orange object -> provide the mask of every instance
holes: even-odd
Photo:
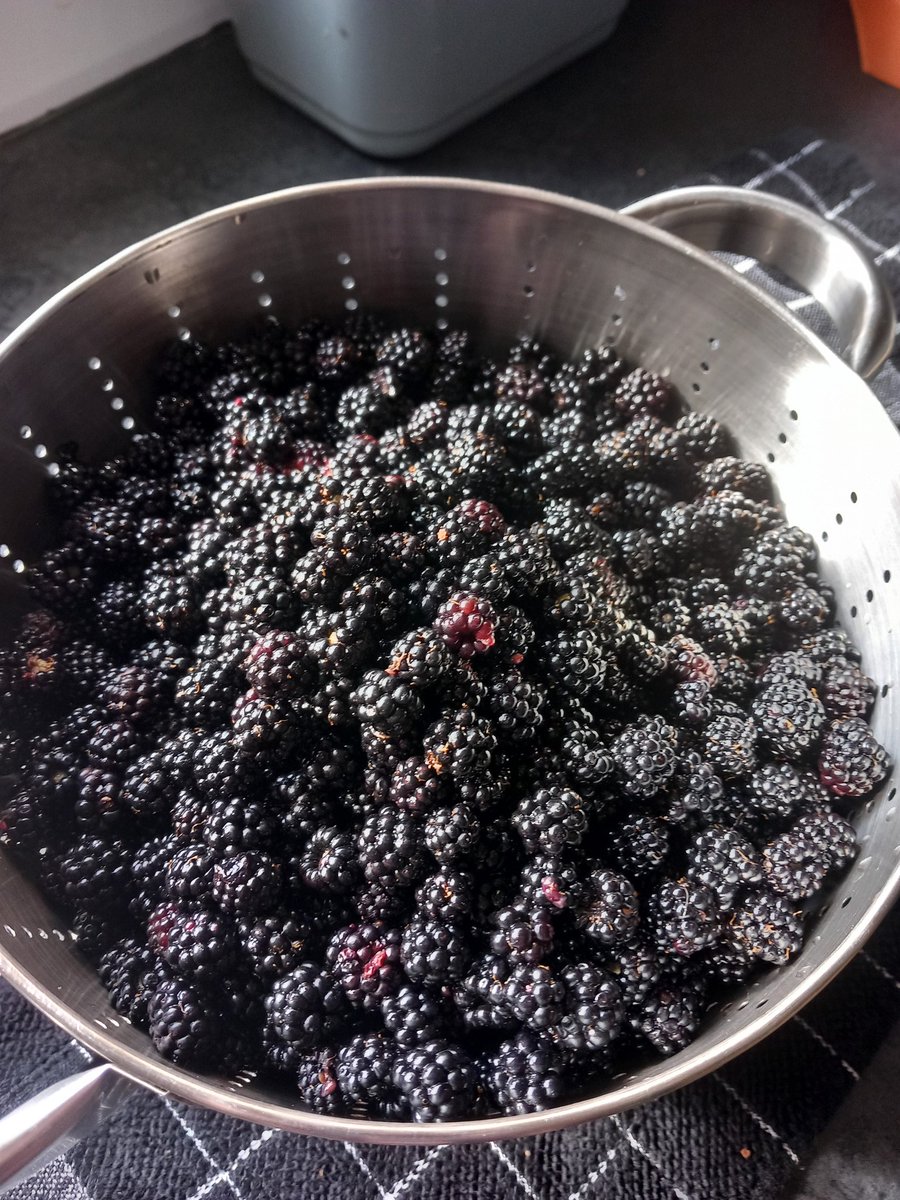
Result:
[[[900,88],[900,0],[851,0],[857,34],[861,64],[863,71],[895,87]]]

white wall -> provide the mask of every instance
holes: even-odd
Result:
[[[228,0],[0,0],[0,133],[34,119],[207,31],[228,16]]]

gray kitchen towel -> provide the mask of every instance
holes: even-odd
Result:
[[[833,985],[759,1047],[704,1080],[642,1108],[561,1133],[478,1147],[388,1148],[319,1141],[255,1127],[140,1091],[94,1134],[12,1194],[18,1200],[305,1200],[587,1200],[595,1196],[636,1200],[763,1200],[781,1195],[802,1170],[812,1144],[900,1016],[900,914],[896,912]],[[900,303],[900,199],[872,180],[851,154],[808,133],[792,133],[767,148],[751,148],[695,182],[722,182],[779,193],[811,207],[858,238],[881,268]],[[0,983],[0,1112],[85,1064],[86,1053],[33,1010],[9,986]],[[825,337],[830,336],[827,319],[812,302],[752,263],[739,259],[733,265],[769,288]],[[900,359],[896,358],[880,372],[873,387],[892,417],[900,423]]]

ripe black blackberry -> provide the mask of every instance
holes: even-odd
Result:
[[[552,950],[555,933],[553,921],[545,905],[536,905],[529,910],[513,906],[501,909],[493,915],[492,922],[494,930],[490,935],[490,947],[493,954],[508,959],[511,964],[535,965],[545,960]]]
[[[729,937],[753,958],[775,965],[782,965],[799,952],[804,939],[802,918],[794,903],[763,886],[750,891],[741,899],[728,919]]]
[[[796,834],[810,842],[825,859],[829,870],[845,865],[854,859],[859,849],[855,830],[849,821],[819,804],[814,803],[803,813],[793,827]]]
[[[448,807],[437,807],[427,817],[423,825],[424,845],[440,864],[449,864],[471,853],[477,844],[481,834],[481,823],[474,807],[470,804],[462,802]]]
[[[87,767],[78,773],[78,797],[75,802],[74,811],[76,827],[85,832],[112,836],[123,828],[125,810],[120,800],[120,785],[118,773],[96,768]]]
[[[762,882],[764,875],[758,852],[751,842],[736,830],[717,825],[710,825],[695,836],[687,847],[686,854],[688,876],[714,892],[721,908],[726,911],[731,908],[738,893],[743,886]]]
[[[458,573],[458,588],[467,593],[477,595],[494,605],[495,609],[506,604],[513,591],[510,571],[494,550],[490,552],[468,560]]]
[[[341,1033],[348,1023],[349,1009],[344,989],[318,963],[302,961],[298,966],[276,980],[265,1000],[265,1009],[270,1026],[278,1038],[297,1050],[313,1049],[328,1042]]]
[[[460,926],[425,917],[416,917],[404,928],[401,946],[402,965],[412,983],[429,987],[439,987],[462,979],[467,971],[472,955],[471,943]]]
[[[243,665],[248,684],[260,695],[272,699],[279,697],[292,698],[307,691],[314,682],[315,677],[305,643],[295,634],[279,630],[264,635],[252,645]]]
[[[414,817],[397,809],[392,805],[385,805],[368,814],[358,834],[357,845],[359,864],[367,883],[381,885],[390,889],[411,884],[424,873],[425,860],[421,831]]]
[[[418,1123],[453,1120],[471,1112],[477,1096],[478,1074],[474,1063],[462,1047],[443,1039],[435,1039],[404,1052],[398,1057],[391,1081],[408,1103],[413,1120]]]
[[[677,735],[676,730],[659,717],[652,717],[628,726],[612,743],[610,749],[613,756],[617,776],[625,792],[630,795],[648,797],[654,794],[668,782],[675,770]]]
[[[241,679],[236,664],[212,656],[198,658],[178,680],[175,692],[175,708],[191,726],[213,729],[226,722],[242,688]]]
[[[300,723],[295,709],[283,700],[270,700],[259,695],[252,688],[237,699],[231,713],[231,722],[234,742],[239,752],[249,757],[276,763],[284,761],[296,747],[300,734]]]
[[[614,770],[614,759],[601,734],[591,726],[572,724],[567,727],[561,747],[561,758],[565,766],[565,771],[575,788],[589,795],[591,791],[607,780]]]
[[[416,815],[423,815],[446,800],[448,795],[448,782],[446,777],[420,756],[414,756],[398,763],[391,774],[388,792],[389,801],[403,811]]]
[[[138,1028],[146,1028],[148,1003],[152,993],[162,980],[164,971],[156,955],[138,937],[126,937],[112,946],[101,956],[98,966],[98,974],[109,995],[110,1002],[115,1010],[125,1016]]]
[[[110,904],[127,904],[133,889],[129,849],[123,841],[85,834],[59,859],[59,874],[66,899],[69,903],[101,909]]]
[[[305,886],[313,890],[334,894],[346,893],[356,886],[359,871],[357,842],[353,832],[330,826],[324,826],[314,832],[296,858],[298,873]]]
[[[529,911],[543,906],[549,910],[578,909],[582,904],[585,891],[585,884],[580,867],[563,856],[551,856],[539,855],[534,858],[529,857],[521,868],[515,906]]]
[[[212,870],[211,896],[213,901],[226,913],[236,917],[250,918],[276,907],[281,894],[283,868],[280,860],[260,851],[245,851],[216,862]]]
[[[562,975],[565,997],[564,1011],[558,1027],[558,1036],[563,1046],[580,1056],[591,1055],[608,1047],[616,1039],[625,1016],[625,1006],[620,986],[610,973],[597,965],[582,962],[565,967]]]
[[[750,711],[761,740],[775,756],[795,762],[804,762],[817,743],[826,721],[825,711],[816,694],[799,680],[785,680],[770,685],[762,690],[753,702]]]
[[[615,946],[603,960],[602,965],[618,984],[623,1002],[627,1010],[632,1011],[639,1007],[652,990],[660,981],[662,974],[661,957],[653,946],[644,941],[632,940]]]
[[[377,437],[400,420],[408,407],[409,401],[404,395],[402,383],[398,374],[387,365],[369,373],[362,381],[350,385],[343,390],[338,399],[334,418],[341,437],[362,434]]]
[[[348,1106],[360,1105],[373,1115],[397,1119],[406,1115],[406,1107],[401,1100],[392,1078],[399,1048],[395,1040],[380,1032],[357,1034],[338,1050],[335,1072],[340,1090]]]
[[[195,902],[173,903],[164,900],[151,911],[146,923],[148,944],[173,971],[185,977],[193,977],[202,982],[209,982],[231,970],[236,965],[238,950],[233,926],[229,920],[213,910]]]
[[[665,954],[688,957],[711,945],[718,939],[721,929],[721,910],[717,895],[712,888],[686,878],[676,880],[664,880],[650,896],[647,903],[647,915],[659,949]]]
[[[421,717],[423,709],[422,697],[412,681],[402,675],[393,675],[378,667],[366,672],[352,695],[352,701],[360,722],[379,732],[391,735],[403,735],[412,733]]]
[[[307,948],[312,939],[312,930],[301,915],[281,909],[264,916],[238,921],[238,933],[242,950],[248,955],[255,975],[262,980],[278,979],[287,976],[308,958]]]
[[[565,996],[565,986],[557,970],[546,963],[534,964],[521,962],[512,965],[508,977],[501,987],[499,1001],[517,1024],[522,1024],[534,1030],[549,1030],[557,1026],[561,1021]]]
[[[381,1003],[381,1014],[385,1028],[400,1048],[407,1049],[446,1035],[453,1022],[453,1012],[444,993],[414,986],[403,986],[396,993],[386,996]]]
[[[702,751],[707,761],[727,780],[747,776],[755,769],[757,761],[757,731],[753,721],[742,709],[732,704],[721,704],[703,731]]]
[[[819,777],[827,789],[837,797],[857,798],[869,794],[882,780],[890,769],[892,761],[886,750],[880,745],[866,722],[857,716],[833,721],[827,728],[822,738],[818,762]]]
[[[680,979],[664,980],[646,996],[633,1020],[634,1027],[657,1051],[667,1056],[673,1054],[689,1045],[699,1029],[703,1007],[703,988],[697,981]]]
[[[818,690],[827,717],[832,720],[848,717],[866,718],[872,706],[877,692],[876,683],[861,671],[857,664],[848,662],[843,664],[836,662],[826,668],[821,686]]]
[[[426,760],[438,773],[446,771],[457,780],[489,774],[497,745],[492,723],[465,707],[447,713],[428,728],[423,739]]]
[[[627,878],[612,871],[600,869],[591,873],[581,901],[576,911],[577,924],[591,939],[605,946],[611,946],[627,942],[638,928],[640,921],[638,898],[634,888]]]
[[[628,877],[644,883],[650,881],[661,869],[669,857],[671,846],[671,829],[660,817],[648,812],[616,823],[608,830],[606,852],[611,863]]]
[[[471,922],[474,902],[474,883],[469,869],[450,866],[445,867],[422,880],[415,892],[415,909],[425,917],[450,922]]]
[[[326,954],[326,962],[352,1006],[375,1010],[387,996],[396,995],[404,980],[402,961],[402,934],[400,930],[388,927],[384,922],[375,920],[361,925],[352,925],[336,931],[329,942]]]
[[[266,805],[254,799],[233,798],[212,802],[201,832],[202,841],[220,858],[228,857],[250,850],[268,851],[277,843],[279,833],[277,815]]]
[[[566,1056],[552,1036],[531,1030],[522,1030],[485,1056],[482,1072],[488,1098],[506,1115],[541,1111],[561,1102],[565,1096],[567,1081],[567,1067]]]
[[[761,764],[745,781],[745,792],[746,806],[753,817],[761,821],[780,821],[795,815],[810,791],[797,767],[787,761]]]
[[[527,851],[549,855],[557,854],[568,846],[579,845],[587,831],[588,820],[583,799],[579,794],[568,788],[559,786],[548,786],[522,798],[512,815],[511,820]]]
[[[157,1051],[176,1065],[191,1068],[211,1068],[226,1069],[227,1033],[222,1013],[215,1000],[196,983],[169,977],[159,979],[147,1002],[147,1018],[150,1036]]]
[[[587,703],[601,692],[607,677],[607,659],[595,634],[587,630],[563,631],[543,644],[542,653],[549,670],[561,688]]]
[[[714,459],[704,464],[697,472],[698,487],[705,493],[710,495],[725,490],[739,493],[753,500],[770,502],[772,498],[772,484],[768,471],[762,464],[749,462],[726,455]]]
[[[763,854],[766,882],[771,889],[793,901],[802,901],[816,894],[822,887],[830,865],[828,856],[817,846],[794,828],[779,835],[765,846]]]
[[[210,903],[212,899],[213,866],[215,857],[210,849],[202,843],[189,843],[170,852],[163,876],[166,894],[174,901]]]

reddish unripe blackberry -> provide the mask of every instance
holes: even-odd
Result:
[[[588,821],[582,797],[571,789],[557,786],[549,786],[538,790],[522,799],[512,814],[512,824],[519,834],[526,849],[551,855],[559,853],[564,847],[577,845],[581,842],[587,830]]]
[[[634,887],[624,876],[608,870],[597,870],[591,874],[583,899],[576,912],[577,923],[591,939],[608,946],[626,942],[632,937],[640,922],[638,899]]]
[[[368,1009],[377,1008],[384,999],[398,991],[404,980],[401,945],[402,935],[401,930],[389,928],[381,921],[374,921],[359,926],[353,925],[339,930],[331,937],[325,959],[352,1006]]]
[[[407,1051],[399,1056],[393,1071],[393,1083],[408,1103],[413,1119],[416,1123],[453,1120],[471,1112],[475,1098],[478,1076],[474,1063],[463,1048],[443,1039],[435,1039]]]
[[[530,1030],[523,1030],[503,1042],[484,1059],[483,1076],[489,1098],[505,1114],[510,1115],[541,1111],[561,1102],[566,1092],[566,1057],[551,1035]]]
[[[434,624],[436,630],[443,638],[446,644],[462,658],[467,659],[487,652],[494,646],[497,617],[491,602],[475,595],[457,592],[438,609]]]
[[[562,975],[565,997],[564,1011],[558,1027],[558,1035],[562,1045],[579,1055],[590,1055],[609,1046],[618,1034],[625,1015],[625,1007],[620,986],[612,976],[600,966],[582,962],[565,968]]]
[[[891,767],[891,760],[886,750],[880,745],[866,722],[857,716],[834,721],[827,729],[822,738],[818,763],[819,779],[831,793],[839,797],[857,798],[869,794],[884,778]]]

